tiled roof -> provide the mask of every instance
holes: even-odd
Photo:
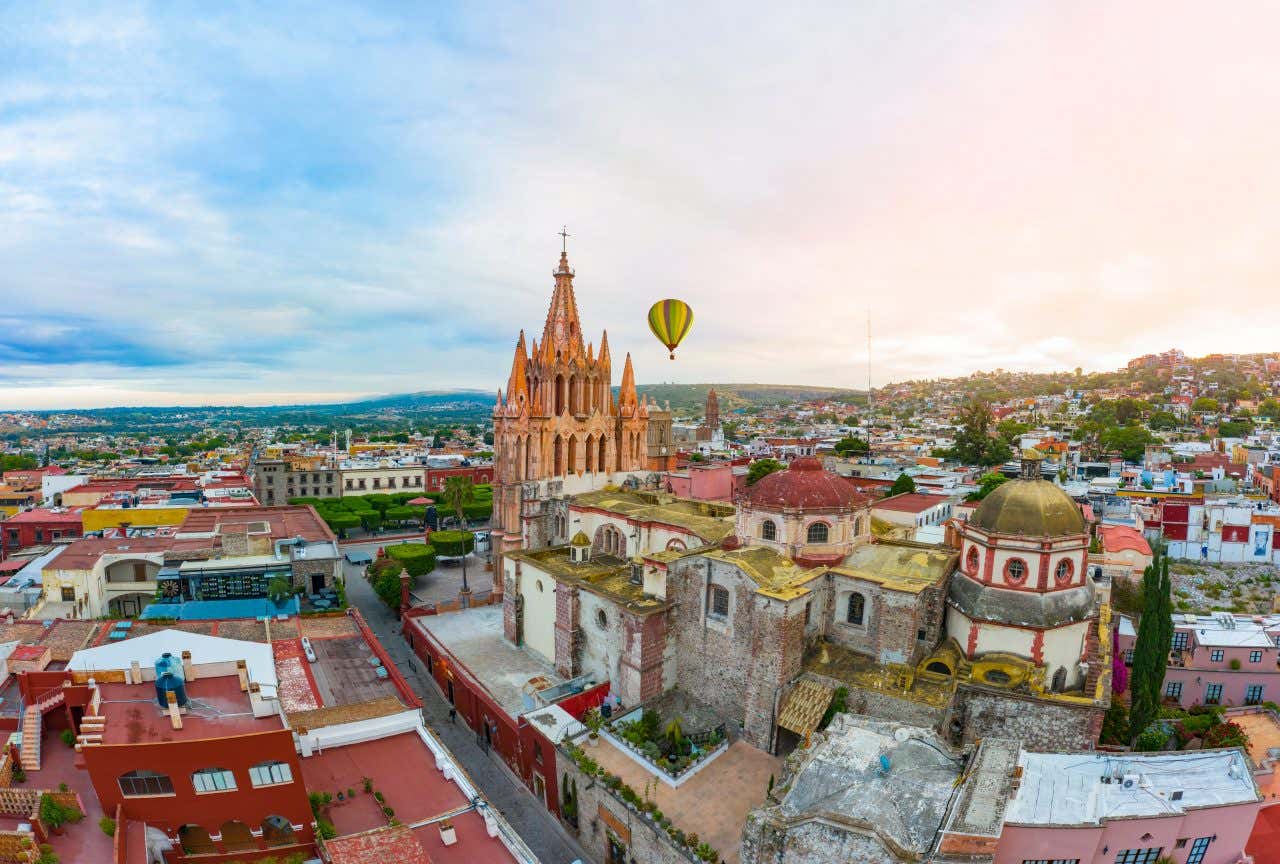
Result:
[[[812,456],[794,460],[787,469],[767,475],[748,488],[746,495],[749,502],[756,507],[777,507],[803,509],[824,509],[854,507],[866,502],[866,496],[849,480],[824,470],[820,461]]]

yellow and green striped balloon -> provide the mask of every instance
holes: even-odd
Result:
[[[654,304],[649,311],[648,320],[651,331],[670,351],[670,359],[675,360],[674,351],[689,331],[693,322],[693,310],[684,302],[677,299],[663,299]]]

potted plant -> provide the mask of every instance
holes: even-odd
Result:
[[[55,834],[60,836],[63,832],[63,826],[68,822],[76,821],[84,815],[75,807],[61,804],[50,793],[45,793],[40,797],[39,810],[39,818]]]
[[[598,743],[599,733],[605,724],[605,720],[597,709],[593,708],[586,712],[583,718],[583,722],[589,732],[589,745],[594,746]]]
[[[457,842],[456,831],[450,820],[446,819],[438,824],[442,844],[446,846],[452,846]]]

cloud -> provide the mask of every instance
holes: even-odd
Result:
[[[502,384],[517,330],[537,331],[545,314],[561,224],[568,223],[584,325],[593,340],[607,327],[615,354],[634,351],[640,380],[748,380],[859,385],[866,380],[866,319],[872,319],[875,381],[969,373],[975,368],[1109,368],[1148,350],[1271,350],[1275,335],[1253,314],[1275,291],[1266,238],[1276,233],[1280,130],[1267,106],[1280,81],[1267,38],[1280,13],[1258,5],[1229,16],[1196,5],[988,3],[977,9],[889,3],[629,8],[567,3],[400,6],[275,4],[257,9],[204,4],[93,6],[51,13],[43,3],[9,4],[0,15],[0,298],[8,323],[0,337],[0,375],[14,395],[57,384],[67,399],[142,393],[195,398],[222,394],[359,393]],[[646,332],[644,311],[666,295],[690,300],[697,322],[676,364]]]

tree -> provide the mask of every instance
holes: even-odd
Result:
[[[1274,419],[1280,418],[1280,402],[1273,398],[1266,398],[1258,407],[1258,416]]]
[[[456,514],[460,526],[466,527],[466,506],[473,503],[476,498],[476,492],[474,484],[470,477],[459,475],[447,477],[440,496],[444,504]]]
[[[747,485],[753,485],[761,479],[769,474],[782,470],[787,466],[773,458],[763,458],[751,462],[748,468],[747,479]]]
[[[463,557],[474,550],[474,535],[471,531],[458,530],[456,531],[436,531],[431,534],[431,544],[435,549],[436,553],[445,557]]]
[[[1155,437],[1145,427],[1137,425],[1111,427],[1101,433],[1100,442],[1104,449],[1118,451],[1127,462],[1141,462],[1145,454],[1146,446],[1156,441]]]
[[[1130,717],[1131,721],[1131,734],[1136,738],[1157,718],[1172,639],[1172,604],[1167,556],[1158,553],[1143,574],[1143,611],[1139,624],[1130,683],[1132,698]]]
[[[1153,412],[1148,421],[1148,427],[1153,430],[1158,430],[1165,431],[1175,429],[1180,425],[1178,417],[1174,413],[1167,411],[1161,410]]]
[[[1218,400],[1208,397],[1199,397],[1192,402],[1191,410],[1197,413],[1215,413],[1219,411],[1220,407]]]
[[[1009,481],[1010,478],[999,472],[990,472],[981,476],[978,481],[978,490],[968,496],[967,500],[974,501],[982,500],[990,494],[996,488]]]
[[[989,405],[982,401],[975,401],[961,409],[957,417],[959,428],[955,435],[955,443],[949,453],[952,458],[964,464],[990,466],[1001,464],[1011,458],[1012,452],[1010,446],[1003,439],[991,436],[994,417]]]
[[[1123,702],[1118,699],[1113,699],[1109,708],[1104,717],[1100,737],[1100,744],[1127,745],[1131,739],[1130,732],[1129,713]]]
[[[893,496],[902,494],[915,493],[916,487],[914,480],[904,472],[898,476],[888,492],[888,496]]]
[[[1218,433],[1219,437],[1228,438],[1243,438],[1252,433],[1252,424],[1247,420],[1232,420],[1219,423],[1218,428]]]
[[[274,604],[279,604],[285,600],[291,592],[292,587],[289,581],[285,578],[277,576],[271,579],[267,587],[267,596]]]
[[[1012,446],[1016,440],[1031,429],[1030,425],[1010,418],[1006,418],[998,423],[996,429],[1001,438],[1008,444]]]
[[[868,442],[859,438],[850,436],[841,439],[834,445],[834,449],[837,455],[847,457],[855,455],[864,454],[870,451],[870,446]]]

